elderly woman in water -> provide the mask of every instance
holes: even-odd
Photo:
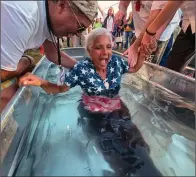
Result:
[[[48,94],[54,94],[67,91],[74,86],[78,85],[82,88],[84,93],[82,97],[85,108],[91,111],[106,112],[112,112],[112,111],[120,108],[120,100],[118,95],[120,88],[121,78],[124,73],[130,72],[134,72],[135,68],[130,68],[128,62],[123,58],[112,53],[112,37],[110,33],[104,28],[99,28],[92,31],[88,36],[86,42],[86,50],[89,54],[91,58],[86,58],[85,60],[77,62],[77,64],[65,74],[64,86],[59,86],[53,83],[47,81],[32,74],[28,74],[20,79],[19,83],[24,86],[30,85],[35,86],[39,86],[45,90]]]
[[[65,74],[64,85],[60,86],[38,77],[32,74],[27,74],[20,79],[20,85],[27,86],[29,85],[42,87],[47,93],[54,94],[67,91],[78,84],[83,90],[82,100],[79,105],[78,109],[80,116],[78,119],[78,125],[81,125],[84,132],[88,133],[89,140],[96,139],[96,143],[102,153],[111,164],[118,164],[120,171],[115,171],[115,175],[122,176],[135,173],[141,175],[146,175],[146,170],[137,172],[146,162],[149,176],[162,176],[153,164],[149,156],[149,148],[137,127],[132,123],[129,111],[120,99],[119,94],[121,78],[124,73],[133,72],[136,68],[130,68],[128,62],[123,58],[112,53],[112,37],[109,31],[104,28],[96,28],[87,37],[85,47],[90,57],[78,62],[76,65]],[[141,153],[135,149],[141,146],[144,152]],[[109,159],[107,154],[111,154]],[[121,158],[115,158],[119,156]]]

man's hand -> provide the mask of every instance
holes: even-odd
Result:
[[[120,25],[119,22],[121,22],[122,19],[124,22],[124,17],[126,17],[126,11],[120,10],[115,14],[114,23]]]
[[[156,51],[157,45],[157,43],[155,35],[153,36],[146,34],[144,34],[144,35],[141,42],[139,48],[137,45],[139,52],[138,54],[137,52],[137,62],[134,66],[130,66],[130,67],[129,71],[132,72],[137,72],[142,66],[144,62],[152,53]]]
[[[154,35],[150,35],[145,32],[142,39],[141,44],[142,45],[149,45],[150,44],[152,52],[153,51],[155,51],[157,46],[156,43],[157,43],[156,40],[156,36]]]
[[[140,47],[139,56],[138,56],[139,58],[144,57],[146,58],[143,60],[147,60],[150,55],[154,52],[155,52],[157,48],[157,44],[156,35],[150,35],[145,32],[142,39]]]
[[[124,20],[122,21],[126,20],[122,18],[126,18],[127,9],[131,1],[129,0],[124,1],[126,0],[120,0],[119,5],[119,10],[116,14],[114,19],[114,23],[115,23],[118,21]]]

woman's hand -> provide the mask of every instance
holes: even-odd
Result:
[[[41,86],[44,80],[35,75],[31,74],[32,73],[28,73],[26,74],[19,79],[19,85],[22,86],[29,86],[27,85],[36,86]]]
[[[128,55],[128,62],[130,67],[135,67],[133,66],[137,63],[138,53],[139,55],[140,44],[140,40],[136,39],[134,43],[122,54],[123,56]]]
[[[157,47],[157,41],[155,35],[153,36],[146,34],[144,34],[141,44],[139,48],[139,53],[137,57],[137,63],[133,66],[130,65],[130,67],[129,71],[132,72],[137,72],[142,66],[144,62],[152,53],[156,51]]]

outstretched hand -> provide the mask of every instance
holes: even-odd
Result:
[[[134,67],[137,62],[139,52],[140,48],[140,41],[139,43],[136,39],[136,41],[121,55],[126,56],[127,54],[128,58],[128,62],[130,67]]]
[[[30,73],[28,73],[26,74],[19,79],[19,85],[22,86],[30,86],[28,85],[35,86],[41,86],[43,81],[42,79],[37,76]]]

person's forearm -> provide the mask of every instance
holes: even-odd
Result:
[[[143,35],[148,27],[156,18],[161,11],[161,9],[156,9],[158,10],[151,10],[150,14],[146,23],[145,24],[141,33],[141,35]]]
[[[158,10],[152,10],[147,21],[144,26],[142,31],[140,35],[140,38],[142,38],[146,30],[150,25],[156,18],[159,14],[161,11],[161,9],[156,9]],[[162,25],[162,27],[158,30],[156,34],[156,38],[159,39],[161,35],[167,26],[167,24],[165,25],[166,24]]]
[[[58,65],[59,64],[57,50],[52,42],[48,41],[45,41],[43,45],[44,46],[44,50],[45,54],[48,59],[49,60],[54,63]],[[77,61],[71,57],[67,55],[67,54],[61,51],[61,64],[62,66],[67,68],[71,68],[75,65]]]
[[[1,83],[14,77],[19,76],[18,72],[14,71],[8,71],[1,69],[0,73],[1,77]]]
[[[119,7],[118,5],[119,9],[120,10],[126,12],[129,5],[131,1],[130,0],[124,1],[126,0],[121,0],[119,3]]]
[[[145,25],[144,26],[144,27],[140,35],[141,40],[146,30],[156,18],[160,13],[161,11],[161,9],[156,9],[158,10],[152,10],[148,19]],[[156,32],[156,39],[159,40],[162,34],[167,27],[170,21],[171,20],[168,20],[163,24],[162,25]]]
[[[40,87],[44,90],[45,90],[46,93],[51,94],[57,94],[63,92],[67,92],[65,91],[69,90],[69,87],[65,86],[67,85],[59,86],[57,85],[49,82],[46,80],[42,80],[41,83]]]
[[[149,32],[154,33],[158,31],[161,27],[164,23],[165,24],[172,19],[176,12],[180,7],[182,5],[183,1],[168,1],[167,3],[159,14],[153,22],[149,25],[148,30]]]
[[[62,56],[61,61],[62,59],[61,64],[62,66],[67,68],[71,68],[78,62],[76,60],[68,55],[64,52],[61,51],[61,58]]]

